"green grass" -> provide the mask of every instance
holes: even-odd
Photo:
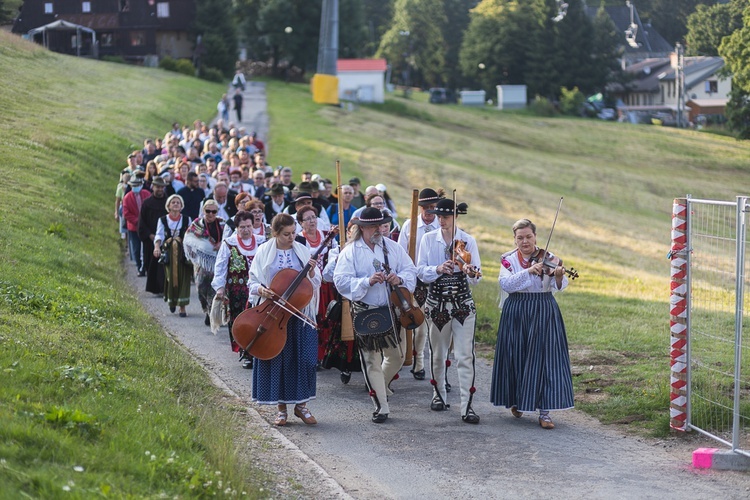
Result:
[[[294,167],[296,173],[309,170],[334,179],[334,161],[340,158],[344,180],[358,175],[365,185],[384,182],[395,199],[402,220],[408,214],[411,189],[426,187],[456,189],[459,201],[469,202],[469,214],[460,218],[458,223],[479,240],[484,278],[473,293],[478,304],[478,339],[491,357],[499,316],[497,279],[500,255],[513,247],[511,224],[523,216],[537,222],[539,240],[546,241],[559,197],[565,198],[550,249],[582,276],[557,297],[566,320],[573,364],[579,369],[574,379],[578,406],[605,422],[629,423],[658,435],[668,432],[669,384],[669,262],[665,257],[670,245],[672,199],[690,194],[705,199],[734,200],[740,188],[750,184],[749,145],[727,137],[691,131],[569,118],[542,118],[519,112],[503,113],[491,108],[469,109],[454,105],[430,105],[424,100],[390,96],[383,105],[361,106],[353,109],[314,105],[305,86],[270,83],[268,90],[273,162]]]
[[[165,133],[172,121],[189,122],[197,117],[210,118],[223,86],[152,69],[138,68],[55,55],[0,31],[0,154],[2,158],[0,258],[0,422],[0,489],[2,498],[114,497],[118,498],[191,497],[222,496],[227,488],[255,498],[267,477],[244,461],[234,442],[245,422],[244,410],[214,387],[203,370],[161,330],[140,305],[125,281],[121,261],[124,251],[113,216],[115,183],[128,151],[138,147],[144,137]]]

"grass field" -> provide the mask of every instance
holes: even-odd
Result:
[[[125,154],[144,137],[163,133],[171,122],[211,117],[222,86],[159,71],[56,56],[0,31],[0,154],[3,159],[0,183],[0,251],[0,364],[3,376],[0,392],[0,489],[7,497],[55,498],[70,493],[79,498],[109,495],[119,497],[198,496],[246,491],[253,498],[268,478],[248,466],[232,441],[243,412],[212,387],[202,370],[168,340],[135,300],[124,279],[121,264],[123,249],[112,218],[115,182]],[[692,132],[572,119],[538,118],[525,114],[429,105],[421,99],[390,98],[385,105],[347,109],[312,104],[307,86],[269,82],[270,162],[333,177],[334,160],[341,159],[345,178],[360,176],[365,184],[384,182],[396,200],[403,220],[412,188],[428,185],[457,190],[459,200],[469,202],[469,214],[459,221],[479,242],[486,279],[475,289],[483,354],[491,357],[498,317],[496,279],[500,254],[512,247],[511,222],[526,216],[538,222],[540,238],[545,240],[560,196],[566,197],[551,249],[582,274],[558,299],[566,319],[576,375],[577,406],[607,422],[631,423],[660,435],[668,431],[668,252],[672,199],[689,193],[702,198],[731,199],[748,184],[748,145],[723,137]]]
[[[334,177],[334,159],[341,159],[344,180],[358,175],[365,185],[383,182],[396,201],[401,219],[408,214],[411,189],[428,186],[456,190],[458,199],[469,203],[469,214],[460,218],[458,223],[478,239],[485,279],[473,292],[479,306],[478,339],[485,344],[483,352],[492,357],[499,315],[497,278],[500,254],[513,248],[511,224],[524,216],[537,222],[539,240],[546,241],[560,196],[565,198],[550,249],[581,274],[558,299],[565,316],[575,373],[576,405],[605,422],[632,423],[660,436],[668,431],[669,379],[669,261],[665,258],[670,245],[672,199],[690,194],[699,198],[731,200],[750,182],[750,169],[747,165],[748,145],[726,137],[690,131],[569,118],[538,118],[523,112],[501,113],[489,108],[475,109],[428,104],[420,96],[388,98],[385,104],[348,109],[313,105],[306,86],[271,84],[269,90],[273,163],[293,166],[298,173],[307,170]]]
[[[214,387],[203,370],[186,353],[176,347],[138,303],[125,281],[121,264],[124,248],[117,234],[114,218],[114,189],[126,155],[145,137],[164,133],[174,120],[186,123],[198,117],[210,119],[223,86],[156,70],[90,61],[52,54],[0,31],[0,150],[2,178],[0,185],[0,253],[0,369],[0,498],[113,497],[117,498],[204,497],[245,492],[254,499],[268,477],[251,466],[234,442],[244,425],[244,410]]]

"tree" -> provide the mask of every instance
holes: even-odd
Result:
[[[735,31],[730,35],[724,37],[719,47],[719,55],[724,58],[726,65],[726,70],[732,77],[732,91],[726,108],[726,112],[730,128],[738,133],[740,138],[750,138],[750,53],[746,50],[750,43],[750,6],[743,11],[743,24],[741,28]]]
[[[742,27],[742,12],[749,4],[748,0],[732,0],[731,3],[724,3],[711,6],[699,5],[694,13],[688,17],[687,24],[686,46],[689,55],[702,56],[717,56],[719,47],[723,38]]]
[[[592,58],[594,63],[592,69],[592,78],[595,88],[599,89],[603,89],[608,82],[617,81],[622,81],[623,77],[623,73],[619,61],[623,49],[620,44],[620,36],[614,23],[603,7],[597,9],[597,13],[593,21],[593,45]]]
[[[555,50],[554,55],[557,59],[554,63],[558,67],[559,74],[558,87],[575,88],[585,94],[591,94],[601,82],[597,81],[593,53],[593,26],[587,15],[585,14],[581,0],[567,0],[568,5],[566,15],[560,20],[556,22]]]
[[[650,0],[650,8],[647,4],[643,9],[639,8],[641,19],[651,19],[652,24],[663,37],[672,45],[683,40],[687,32],[687,19],[696,9],[697,5],[713,5],[717,0]]]
[[[12,14],[5,6],[5,2],[4,0],[0,0],[0,25],[8,23],[12,20]]]
[[[395,74],[401,74],[403,83],[425,87],[439,86],[446,81],[445,55],[446,46],[442,36],[447,20],[442,3],[437,3],[432,0],[397,0],[394,9],[394,14],[390,29],[383,36],[376,57],[385,57],[392,67]]]
[[[513,0],[482,0],[471,12],[469,25],[464,36],[460,54],[460,67],[467,83],[476,84],[492,95],[497,84],[526,84],[527,55],[529,51],[528,42],[531,36],[530,30],[533,26],[528,9],[525,5]]]
[[[362,0],[364,11],[364,19],[366,20],[367,42],[364,48],[367,55],[374,55],[377,51],[383,36],[388,29],[393,18],[393,0]]]
[[[237,33],[233,15],[232,0],[196,0],[196,15],[192,30],[194,37],[201,36],[204,51],[200,60],[200,66],[217,68],[226,76],[231,75],[234,71],[237,55],[237,48],[238,44]]]
[[[256,25],[257,35],[261,37],[267,49],[266,53],[272,56],[275,69],[283,58],[289,66],[295,65],[306,71],[315,69],[317,62],[317,57],[321,9],[321,2],[312,2],[305,0],[265,0],[260,8]]]
[[[470,10],[477,5],[478,0],[443,0],[444,4],[445,12],[449,19],[444,28],[443,38],[446,44],[445,63],[447,70],[447,78],[446,85],[450,88],[457,88],[461,79],[461,73],[456,70],[459,65],[459,56],[464,35],[468,27],[470,20]]]
[[[371,54],[367,48],[368,33],[365,21],[365,9],[362,0],[339,0],[339,58],[360,58]]]

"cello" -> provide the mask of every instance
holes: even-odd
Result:
[[[236,342],[251,355],[262,360],[268,360],[278,356],[285,346],[287,337],[287,324],[291,314],[314,327],[318,327],[314,321],[306,317],[301,311],[313,298],[313,287],[307,276],[312,266],[308,261],[304,268],[298,272],[292,269],[282,269],[274,277],[268,287],[275,295],[255,307],[247,309],[238,315],[233,325],[232,334]],[[310,259],[316,259],[324,248],[328,247],[339,230],[334,227]]]

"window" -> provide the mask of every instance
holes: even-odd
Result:
[[[705,81],[705,92],[710,94],[719,92],[718,91],[718,81]]]
[[[131,32],[130,37],[131,42],[131,46],[141,46],[145,45],[145,33],[140,31],[136,32]]]
[[[91,2],[89,1],[86,1],[82,2],[82,12],[85,13],[90,13],[91,11]]]
[[[158,2],[157,5],[157,17],[160,18],[168,18],[170,17],[169,6],[169,2]]]
[[[52,14],[54,13],[53,4],[52,2],[46,2],[44,5],[44,13],[47,14]]]

